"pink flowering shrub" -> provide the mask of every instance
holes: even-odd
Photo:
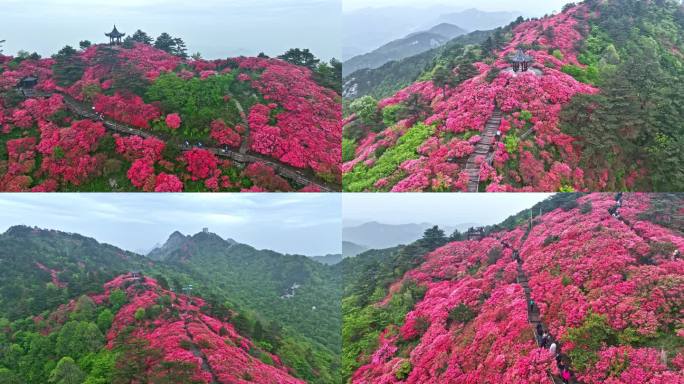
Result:
[[[183,183],[179,180],[177,176],[163,173],[160,173],[156,178],[155,192],[183,192]]]
[[[175,130],[179,128],[181,124],[181,119],[178,113],[173,113],[166,116],[165,121],[166,125],[170,128]]]
[[[226,145],[230,147],[239,147],[242,141],[242,138],[240,133],[244,132],[244,128],[240,126],[236,126],[235,129],[228,127],[224,121],[220,119],[218,119],[211,122],[211,131],[210,136],[220,145]]]
[[[115,120],[140,128],[149,128],[149,122],[160,117],[161,114],[158,108],[152,105],[145,104],[140,96],[123,96],[118,93],[113,96],[108,96],[100,94],[95,97],[94,104],[95,110]]]
[[[184,158],[187,163],[187,170],[190,174],[193,180],[205,179],[211,176],[217,169],[218,161],[214,154],[206,150],[197,148],[184,152]]]

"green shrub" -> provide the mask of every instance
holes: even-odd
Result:
[[[449,313],[448,318],[448,322],[466,323],[470,321],[476,317],[476,312],[471,309],[466,305],[464,303],[460,303],[457,307],[453,308]]]
[[[399,367],[395,373],[395,377],[399,380],[405,380],[409,375],[412,369],[412,366],[409,360],[406,360],[401,363]]]

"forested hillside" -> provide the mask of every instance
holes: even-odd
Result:
[[[228,312],[220,319],[205,313],[209,308],[201,298],[177,294],[162,287],[156,280],[132,272],[107,282],[101,294],[80,296],[55,310],[25,320],[10,322],[3,318],[0,339],[4,347],[1,357],[0,380],[4,383],[120,383],[140,382],[161,383],[234,383],[238,381],[279,384],[304,382],[291,376],[278,358],[239,333],[230,320],[236,313]]]
[[[344,122],[343,155],[343,189],[350,191],[574,191],[626,190],[661,191],[681,190],[684,186],[684,136],[684,101],[680,89],[684,88],[684,11],[680,1],[590,0],[577,4],[568,4],[560,14],[529,20],[520,18],[509,26],[495,30],[482,44],[468,45],[457,51],[438,55],[415,82],[392,96],[379,101],[370,96],[356,99],[348,105]],[[529,71],[515,72],[511,60],[516,52],[532,61]],[[382,95],[381,87],[372,87]]]
[[[61,305],[80,301],[79,297],[103,295],[103,284],[117,276],[135,271],[154,277],[162,289],[191,295],[207,305],[198,305],[209,316],[224,321],[228,319],[237,332],[255,344],[254,356],[269,364],[266,355],[276,355],[291,375],[310,383],[339,383],[341,276],[333,267],[321,264],[303,256],[291,256],[269,251],[260,251],[246,245],[222,239],[213,233],[200,233],[190,237],[175,232],[163,248],[165,253],[152,259],[116,248],[79,235],[27,227],[13,227],[0,237],[0,308],[7,338],[0,340],[0,373],[4,367],[19,375],[20,383],[44,383],[34,377],[46,377],[62,357],[58,351],[50,350],[39,357],[24,357],[32,363],[47,366],[40,376],[28,376],[22,358],[11,354],[14,343],[25,353],[30,354],[29,346],[31,339],[16,339],[19,330],[38,332],[34,319],[55,317],[51,314]],[[71,356],[84,373],[91,372],[91,363]],[[110,308],[113,316],[118,312]]]
[[[339,62],[322,63],[307,50],[293,49],[278,58],[242,57],[217,60],[204,60],[197,56],[190,59],[175,39],[154,42],[141,30],[121,45],[81,43],[80,50],[67,46],[48,59],[28,53],[13,57],[0,55],[0,191],[247,191],[340,190],[340,94],[341,68]]]
[[[592,194],[552,198],[545,206],[553,209],[509,229],[493,231],[479,240],[455,241],[433,230],[415,245],[409,254],[399,258],[406,250],[373,251],[378,263],[362,257],[345,260],[349,273],[343,301],[343,363],[345,379],[355,383],[460,383],[483,382],[532,383],[560,382],[558,368],[553,354],[538,344],[536,323],[558,343],[561,359],[572,372],[572,383],[680,383],[684,378],[684,347],[682,315],[684,280],[684,221],[682,196],[674,194]],[[427,242],[434,251],[420,248]]]

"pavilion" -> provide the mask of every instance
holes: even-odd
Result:
[[[125,36],[126,34],[118,31],[115,25],[114,24],[113,30],[109,33],[105,33],[105,37],[106,36],[110,38],[110,44],[113,45],[119,45],[122,43],[121,38]]]
[[[524,53],[522,49],[518,49],[511,59],[513,66],[513,72],[525,72],[528,70],[529,66],[533,61],[533,57]]]

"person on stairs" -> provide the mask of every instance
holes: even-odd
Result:
[[[559,371],[562,371],[563,366],[564,368],[563,358],[561,354],[559,352],[555,357],[555,358]]]
[[[557,345],[555,341],[552,341],[552,342],[549,348],[550,353],[555,356],[556,354]]]
[[[542,337],[543,333],[543,328],[541,324],[542,323],[537,323],[536,328],[537,335],[540,339]]]
[[[561,373],[561,378],[564,384],[569,384],[571,376],[569,369],[566,367],[564,367]]]
[[[547,345],[549,341],[549,337],[548,333],[544,332],[544,333],[541,340],[540,344],[541,348],[546,348]]]

